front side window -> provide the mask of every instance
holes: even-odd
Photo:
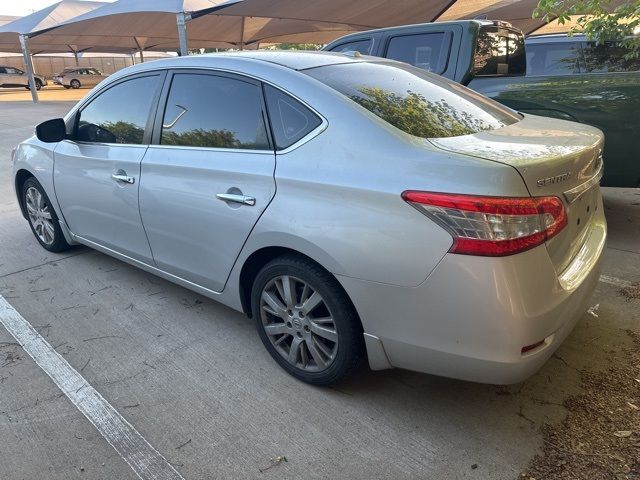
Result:
[[[276,147],[277,151],[287,148],[297,142],[310,133],[320,125],[322,121],[316,114],[300,102],[289,95],[269,85],[265,85],[265,97]]]
[[[568,42],[564,43],[553,43],[531,44],[526,47],[527,61],[527,75],[566,75],[575,74],[580,72],[580,45],[576,42]]]
[[[270,149],[264,120],[261,90],[258,85],[229,77],[195,73],[180,73],[174,75],[167,101],[162,124],[161,145],[172,145],[215,148],[252,149]]]
[[[373,43],[371,39],[363,39],[365,40],[360,40],[342,44],[332,48],[331,52],[335,52],[342,53],[352,51],[356,51],[364,55],[369,55],[371,50],[372,44]]]
[[[100,94],[81,110],[77,122],[76,140],[86,142],[130,144],[142,144],[146,127],[151,109],[159,83],[159,75],[140,77],[119,83]]]
[[[471,134],[485,130],[496,129],[519,121],[520,117],[513,111],[461,85],[408,65],[392,65],[381,63],[356,63],[332,65],[305,70],[304,72],[333,88],[392,125],[409,134],[424,138],[440,138]]]
[[[526,67],[526,60],[525,53],[524,38],[521,33],[498,27],[491,26],[481,28],[478,36],[474,61],[473,72],[475,76],[525,75]]]
[[[597,45],[591,41],[583,45],[586,67],[586,72],[591,73],[623,72],[640,71],[640,58],[626,59],[625,55],[631,51],[617,44],[608,43]]]
[[[447,64],[451,40],[451,36],[443,32],[434,32],[434,33],[397,36],[390,39],[387,51],[386,57],[392,59],[407,63],[424,70],[440,74],[445,71]]]

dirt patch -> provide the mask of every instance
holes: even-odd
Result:
[[[563,406],[569,411],[563,422],[553,425],[546,424],[542,427],[543,441],[543,453],[534,458],[525,473],[519,479],[534,480],[640,480],[640,334],[628,331],[632,339],[631,346],[622,348],[617,352],[614,366],[602,372],[581,372],[581,379],[584,392],[566,399]]]
[[[631,285],[620,290],[620,292],[627,300],[640,299],[640,282]]]

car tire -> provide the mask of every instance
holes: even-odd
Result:
[[[74,79],[70,81],[70,87],[74,89],[79,89],[81,86],[80,80]]]
[[[61,252],[70,248],[61,229],[57,215],[54,209],[51,205],[49,198],[40,184],[35,178],[31,177],[24,182],[22,189],[22,200],[29,224],[34,235],[42,247],[51,252]]]
[[[38,91],[42,89],[43,85],[42,81],[38,79],[35,79],[36,90],[38,90]]]
[[[330,273],[316,263],[302,256],[292,254],[279,257],[266,264],[258,273],[253,283],[251,298],[251,308],[261,340],[275,361],[286,371],[299,380],[316,385],[332,385],[351,373],[364,355],[364,344],[362,327],[354,307],[338,282]]]

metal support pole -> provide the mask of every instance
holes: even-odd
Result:
[[[246,17],[244,16],[242,17],[241,30],[241,40],[239,44],[239,48],[241,51],[244,50],[245,46],[245,41],[244,37],[245,33]]]
[[[75,60],[76,66],[79,66],[79,59],[78,52],[74,50],[73,52]]]
[[[34,70],[31,56],[28,49],[27,42],[27,35],[20,35],[19,39],[28,76],[28,80],[29,88],[31,92],[33,102],[36,103],[39,101],[37,92],[36,87],[34,75]]]
[[[188,56],[188,45],[186,24],[190,19],[190,15],[188,15],[183,12],[176,13],[177,23],[177,27],[179,42],[179,52],[180,56]]]
[[[138,50],[140,57],[140,63],[144,63],[144,56],[143,52],[144,50],[142,46],[138,40],[137,37],[134,37],[134,40],[138,48]]]

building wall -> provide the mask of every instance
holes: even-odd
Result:
[[[77,67],[74,56],[52,56],[38,55],[33,57],[34,69],[36,73],[44,76],[50,78],[55,74],[60,72],[67,67]],[[134,60],[129,56],[120,56],[116,57],[102,56],[98,57],[92,56],[79,58],[79,66],[96,68],[105,74],[111,74],[118,70],[132,65]],[[22,56],[0,56],[0,65],[6,66],[10,66],[25,70],[24,62]],[[139,62],[139,58],[135,59]]]

